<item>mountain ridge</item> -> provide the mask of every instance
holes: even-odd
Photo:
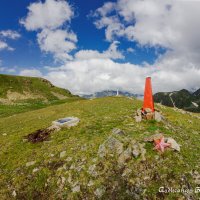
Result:
[[[182,90],[170,92],[159,92],[155,94],[154,95],[154,101],[163,105],[171,107],[177,107],[177,108],[192,112],[200,112],[200,89],[196,90],[195,92],[191,92],[185,89],[182,89]]]

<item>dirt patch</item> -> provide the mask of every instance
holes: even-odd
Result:
[[[29,142],[34,143],[42,142],[48,139],[49,136],[51,132],[55,131],[54,130],[46,129],[40,129],[24,137],[29,141]]]

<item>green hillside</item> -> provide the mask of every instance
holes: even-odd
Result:
[[[59,88],[50,83],[48,80],[42,78],[30,77],[16,76],[6,75],[0,74],[0,117],[7,116],[17,113],[45,107],[48,105],[57,104],[61,103],[75,100],[79,99],[79,97],[71,94],[71,92],[65,89]]]
[[[159,193],[159,186],[176,188],[193,189],[200,185],[200,159],[199,154],[200,148],[199,144],[200,140],[200,115],[181,112],[168,107],[156,105],[158,109],[162,110],[165,120],[161,122],[151,121],[143,121],[137,124],[133,118],[135,110],[141,107],[142,101],[124,97],[108,97],[91,100],[84,100],[51,106],[41,109],[6,117],[0,119],[0,171],[0,199],[38,199],[42,200],[51,199],[68,199],[72,200],[93,199],[120,199],[146,199],[150,200],[159,199],[169,200],[180,199],[198,199],[200,194],[194,192],[190,194],[184,193]],[[52,133],[48,140],[40,143],[30,143],[24,140],[24,136],[36,130],[50,126],[52,121],[67,116],[79,117],[80,121],[78,125],[69,129],[63,129],[57,132]],[[114,150],[107,154],[106,157],[101,157],[99,151],[108,141],[112,141],[111,144],[116,143],[123,144],[123,149],[125,153],[130,145],[137,143],[141,145],[144,155],[133,156],[120,165],[118,161],[119,157]],[[169,149],[162,154],[154,150],[152,143],[143,141],[145,138],[151,136],[156,133],[162,133],[166,136],[173,137],[181,146],[181,151],[177,152]],[[113,128],[118,128],[124,131],[124,134],[116,134],[112,133]]]

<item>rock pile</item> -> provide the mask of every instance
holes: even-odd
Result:
[[[155,110],[154,112],[149,108],[147,108],[143,110],[142,109],[138,109],[136,112],[135,118],[136,122],[140,122],[144,119],[145,120],[149,120],[154,119],[159,122],[163,119],[163,116],[162,116],[160,111],[159,110]]]
[[[142,160],[145,160],[145,157],[146,149],[144,148],[145,144],[143,143],[136,142],[136,141],[132,139],[127,137],[121,138],[120,135],[111,134],[108,138],[108,139],[104,141],[104,143],[99,146],[98,155],[101,158],[105,158],[112,155],[116,156],[117,160],[119,166],[122,166],[126,164],[126,162],[127,162],[134,157],[134,158],[138,158],[140,155]],[[117,132],[124,132],[119,129],[118,130]]]

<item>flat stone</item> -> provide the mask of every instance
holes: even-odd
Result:
[[[65,127],[71,127],[75,126],[79,123],[80,119],[76,117],[65,117],[67,118],[62,118],[52,122],[52,126],[53,125],[56,127],[64,128]]]

